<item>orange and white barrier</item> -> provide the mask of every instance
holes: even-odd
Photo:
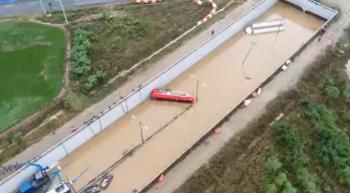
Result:
[[[241,103],[241,108],[245,108],[246,107],[251,103],[253,98],[257,98],[260,94],[261,96],[262,88],[259,87],[259,88],[254,91],[250,96]]]
[[[158,179],[158,183],[159,183],[163,182],[165,177],[164,174],[161,174]]]
[[[218,129],[217,127],[214,131],[215,134],[220,134],[222,131],[220,127]]]
[[[197,25],[201,25],[203,23],[207,21],[215,15],[217,10],[217,4],[212,0],[208,0],[211,4],[212,5],[212,9],[208,15],[207,15],[201,20],[197,22]],[[196,4],[201,5],[202,5],[203,1],[201,0],[194,0]]]
[[[246,107],[250,104],[252,100],[251,99],[247,99],[245,100],[244,100],[241,106],[241,108],[245,108]]]
[[[251,94],[251,95],[253,98],[257,98],[261,93],[262,89],[260,88],[258,88],[258,89]]]

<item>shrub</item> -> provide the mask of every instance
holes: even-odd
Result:
[[[349,138],[345,132],[338,127],[337,122],[337,117],[334,112],[323,105],[313,104],[308,107],[304,112],[304,115],[309,119],[311,119],[316,128],[317,133],[316,134],[314,149],[316,155],[321,164],[327,167],[334,168],[339,176],[340,176],[342,181],[350,185],[349,175],[347,167],[350,167],[350,143]]]
[[[264,189],[264,192],[267,193],[277,193],[277,186],[274,184],[267,184]]]
[[[304,168],[299,168],[297,171],[297,178],[298,180],[302,185],[305,191],[305,192],[310,193],[320,193],[319,189],[318,189],[314,179],[313,177],[306,168],[302,167]]]
[[[350,86],[349,82],[346,81],[344,84],[343,88],[343,92],[342,93],[346,101],[347,99],[348,103],[350,99]]]
[[[294,187],[293,186],[289,181],[287,182],[286,182],[282,191],[282,193],[297,193],[297,189]]]
[[[296,134],[295,130],[291,128],[290,124],[286,122],[276,123],[272,128],[272,130],[273,136],[277,143],[285,148],[284,154],[285,152],[286,161],[288,162],[292,169],[296,169],[305,165],[306,161],[306,159],[302,151],[303,147],[303,144],[301,140],[297,134]]]
[[[350,167],[348,166],[347,166],[339,172],[341,172],[341,174],[343,183],[350,184]]]
[[[25,144],[24,136],[22,132],[17,132],[13,134],[12,139],[12,144],[13,142],[16,146],[16,152],[19,152],[23,150],[24,148],[25,150],[26,142]]]
[[[308,119],[312,120],[312,121],[318,128],[325,127],[336,128],[337,126],[336,122],[338,119],[338,118],[335,112],[323,105],[322,105],[314,103],[312,104],[307,106],[303,111],[303,116]]]
[[[347,112],[343,112],[341,117],[342,117],[343,120],[349,122],[350,122],[350,111],[345,111]]]
[[[287,176],[286,174],[282,172],[283,173],[281,173],[276,177],[274,181],[277,186],[280,187],[284,185],[288,180]]]
[[[323,83],[324,86],[329,85],[336,85],[336,81],[334,79],[330,74],[326,74],[324,78]]]
[[[77,79],[87,74],[91,69],[91,60],[89,57],[89,51],[92,45],[90,41],[90,39],[91,33],[84,29],[79,27],[74,31],[73,46],[72,50],[73,68],[71,72],[72,76]]]
[[[102,18],[101,16],[102,21],[106,22],[104,23],[109,23],[111,21],[112,17],[112,15],[110,11],[108,10],[103,10],[102,13]]]
[[[272,156],[268,157],[264,164],[265,169],[269,172],[267,173],[272,173],[277,171],[278,170],[282,167],[282,164],[276,156]]]
[[[326,87],[325,85],[324,91],[327,97],[333,100],[338,100],[340,97],[340,90],[338,89],[339,88],[333,85],[327,85]]]
[[[102,82],[104,79],[106,75],[103,71],[97,71],[96,74],[89,76],[87,80],[83,85],[83,92],[88,93],[90,92],[97,87],[98,84],[102,83]]]

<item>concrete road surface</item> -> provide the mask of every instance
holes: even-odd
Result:
[[[48,12],[54,12],[52,11],[62,10],[60,5],[59,0],[4,0],[0,0],[0,17],[9,16],[13,16],[22,14],[39,13],[43,13],[44,10]],[[110,3],[121,4],[127,2],[127,0],[62,0],[63,5],[65,9],[72,9],[87,6],[106,4]]]

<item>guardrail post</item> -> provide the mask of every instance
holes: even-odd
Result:
[[[97,116],[98,122],[99,120],[100,128],[100,132],[102,132],[102,123],[100,119],[100,116]]]
[[[64,150],[66,155],[65,155],[66,157],[69,153],[64,144],[65,143],[62,143],[62,147]]]

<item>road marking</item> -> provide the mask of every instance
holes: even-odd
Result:
[[[104,3],[101,1],[93,1],[89,2],[82,2],[74,3],[77,5],[92,4]]]
[[[29,2],[30,5],[33,5],[40,4],[40,2]]]

